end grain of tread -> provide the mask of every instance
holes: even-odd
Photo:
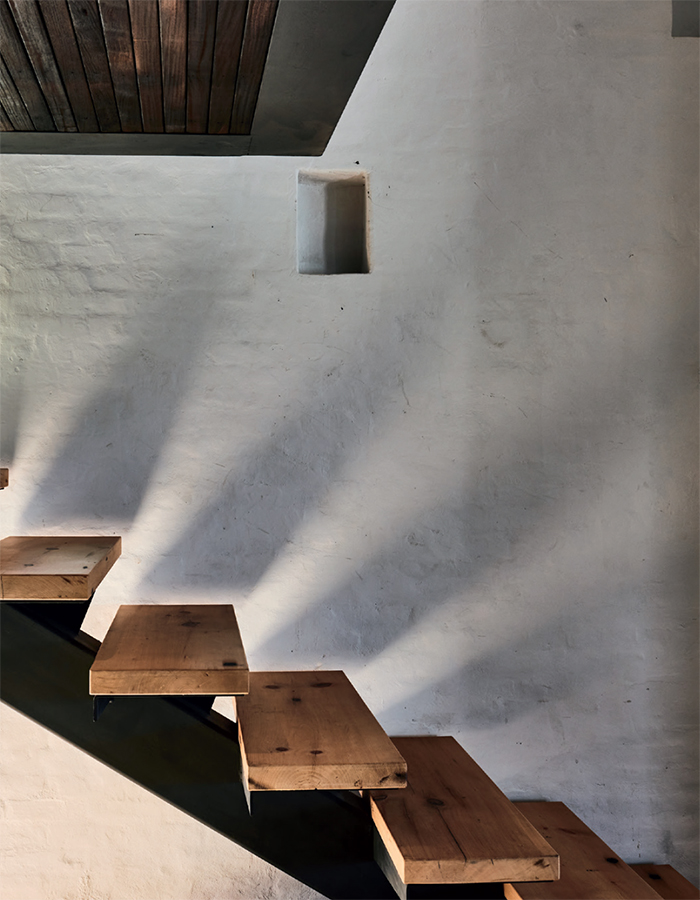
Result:
[[[559,860],[555,851],[452,737],[427,736],[391,738],[408,765],[408,787],[402,792],[369,791],[371,811],[375,827],[402,882],[416,885],[508,882],[513,880],[550,881],[559,877]]]
[[[531,802],[519,801],[514,804],[553,846],[562,859],[560,880],[550,885],[537,885],[516,883],[512,885],[521,900],[577,900],[584,897],[588,900],[658,900],[659,894],[646,883],[564,804],[559,802]]]

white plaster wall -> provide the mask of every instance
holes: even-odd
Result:
[[[11,465],[11,487],[2,494],[3,533],[105,533],[123,534],[124,554],[96,594],[86,627],[101,638],[120,602],[234,601],[253,668],[343,668],[390,733],[452,733],[513,798],[563,799],[628,861],[670,862],[697,884],[697,295],[698,41],[670,38],[671,2],[399,1],[322,159],[2,158],[5,298],[2,463]],[[166,900],[316,896],[13,712],[3,708],[3,900]],[[295,273],[295,190],[297,169],[361,169],[370,178],[371,274],[322,277]]]

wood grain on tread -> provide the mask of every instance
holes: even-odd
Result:
[[[373,787],[405,787],[406,763],[342,671],[314,671],[310,672],[251,672],[249,695],[235,701],[244,774],[250,791],[332,789],[359,789]]]
[[[561,802],[515,802],[517,807],[556,850],[561,858],[561,880],[549,885],[515,884],[513,886],[521,900],[629,900],[658,900],[659,894],[646,883],[570,810]]]
[[[700,890],[670,865],[666,864],[635,864],[630,867],[665,900],[700,900]]]
[[[94,695],[228,695],[247,693],[249,680],[248,666],[233,606],[224,604],[192,604],[160,605],[121,605],[90,670],[90,693]]]
[[[121,553],[121,538],[113,536],[42,536],[38,537],[8,537],[0,541],[0,578],[3,600],[88,600]]]
[[[473,883],[506,882],[513,880],[551,880],[558,877],[559,859],[553,849],[452,737],[427,736],[391,738],[408,765],[408,787],[402,792],[369,791],[373,822],[399,875],[405,884]]]

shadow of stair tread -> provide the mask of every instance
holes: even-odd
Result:
[[[343,672],[339,671],[251,672],[249,695],[235,699],[244,777],[249,792],[331,790],[357,790],[370,787],[405,787],[406,763]]]
[[[11,536],[0,541],[0,579],[3,600],[26,601],[88,600],[121,554],[121,538],[116,536]]]
[[[121,695],[231,695],[248,693],[249,683],[248,665],[233,605],[227,604],[160,604],[156,605],[120,605],[90,670],[90,693],[98,696]]]
[[[611,850],[606,844],[567,807],[562,802],[532,801],[517,801],[515,805],[559,853],[561,860],[560,881],[545,885],[513,883],[512,887],[523,900],[626,900],[658,900],[660,895]]]
[[[452,737],[420,736],[391,738],[408,765],[408,784],[405,792],[369,791],[372,818],[385,853],[379,844],[380,863],[390,881],[397,876],[402,884],[454,884],[507,882],[513,880],[550,881],[558,877],[559,861],[556,852]]]
[[[92,700],[87,691],[89,670],[100,643],[83,632],[69,637],[55,632],[33,617],[37,604],[0,604],[0,697],[7,704],[201,822],[328,897],[340,900],[384,900],[395,896],[372,856],[371,820],[326,792],[297,792],[286,794],[260,794],[255,817],[250,816],[238,775],[239,753],[235,724],[214,712],[200,713],[184,700],[162,697],[132,697],[128,703],[110,705],[95,725],[92,720]]]
[[[694,885],[672,866],[667,864],[631,864],[631,869],[656,891],[658,895],[666,900],[700,900],[700,889]]]

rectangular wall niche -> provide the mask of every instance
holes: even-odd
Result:
[[[324,275],[350,273],[368,273],[367,228],[367,182],[365,174],[356,172],[334,172],[300,171],[298,175],[297,196],[297,260],[299,273]]]

